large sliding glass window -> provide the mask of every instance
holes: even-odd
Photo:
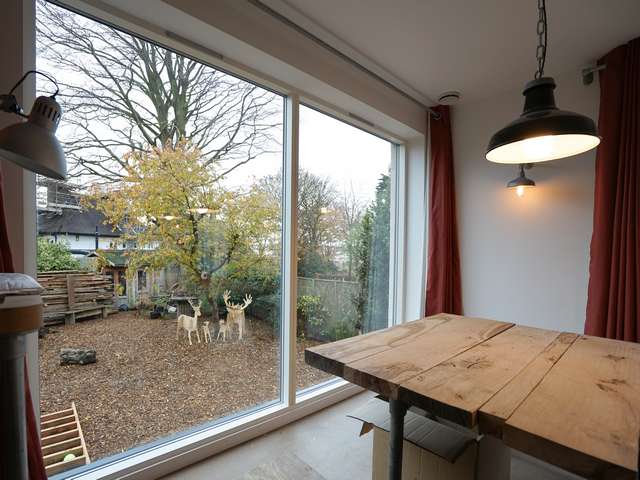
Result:
[[[45,460],[51,471],[65,476],[89,459],[108,469],[131,449],[155,442],[155,449],[189,441],[186,431],[209,438],[236,424],[291,408],[299,401],[294,392],[318,395],[312,388],[331,378],[304,363],[304,348],[385,328],[393,322],[390,298],[394,291],[392,197],[397,146],[296,100],[166,48],[45,1],[37,1],[37,68],[58,79],[63,115],[58,132],[68,161],[69,179],[63,182],[38,177],[38,279],[45,288],[45,325],[39,340],[42,429],[55,436],[48,442],[71,448],[72,458],[53,453]],[[52,88],[38,77],[38,92]],[[85,441],[76,440],[78,421]],[[297,257],[282,254],[297,249]],[[297,238],[290,237],[296,224]]]
[[[282,208],[278,191],[282,189],[284,97],[186,57],[51,4],[37,2],[37,67],[58,79],[64,115],[58,132],[70,166],[67,183],[38,178],[38,278],[45,288],[45,329],[40,337],[41,409],[44,415],[70,411],[74,404],[91,461],[280,399],[281,305],[280,283]],[[61,365],[61,349],[76,349],[66,357],[82,362],[95,354],[95,363]],[[37,86],[41,92],[51,87],[45,81]],[[54,456],[46,461],[51,464],[64,461]],[[69,466],[84,462],[76,459]]]
[[[298,237],[297,334],[301,340],[297,360],[297,388],[304,389],[327,380],[330,376],[306,365],[303,358],[304,348],[321,343],[334,341],[389,327],[391,208],[391,161],[395,146],[389,142],[302,104],[300,108],[300,124],[297,226]]]

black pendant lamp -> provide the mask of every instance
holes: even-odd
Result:
[[[539,17],[537,27],[539,42],[536,53],[538,65],[534,80],[527,83],[524,89],[525,103],[522,115],[493,135],[487,148],[486,159],[492,162],[507,164],[521,164],[541,162],[562,158],[585,152],[597,146],[600,142],[594,121],[588,117],[577,113],[560,110],[556,107],[553,91],[556,85],[552,77],[543,77],[547,46],[547,20],[545,0],[538,0]]]

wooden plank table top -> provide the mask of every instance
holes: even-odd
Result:
[[[305,351],[306,363],[392,399],[423,408],[441,417],[468,427],[478,426],[480,432],[500,437],[509,446],[588,478],[635,478],[640,430],[640,345],[636,344],[522,326],[491,320],[441,314],[369,334],[310,348]]]

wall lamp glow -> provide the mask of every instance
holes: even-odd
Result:
[[[30,70],[14,86],[8,94],[0,95],[0,111],[12,113],[28,120],[16,123],[0,130],[0,157],[12,162],[26,169],[48,177],[60,180],[66,179],[66,162],[63,150],[55,134],[57,128],[61,118],[62,110],[55,98],[59,91],[57,83],[53,78],[41,72]],[[37,98],[29,115],[25,115],[13,92],[19,87],[30,74],[40,74],[55,84],[56,90],[52,96],[41,96]]]
[[[527,177],[524,170],[532,168],[532,164],[519,164],[519,176],[516,178],[508,182],[507,188],[511,189],[515,189],[516,193],[519,197],[523,197],[526,189],[535,187],[536,185],[535,181]]]

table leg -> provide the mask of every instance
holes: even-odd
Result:
[[[389,480],[401,480],[402,474],[402,456],[403,446],[404,420],[407,410],[407,405],[398,400],[389,399],[390,421],[389,463]]]

